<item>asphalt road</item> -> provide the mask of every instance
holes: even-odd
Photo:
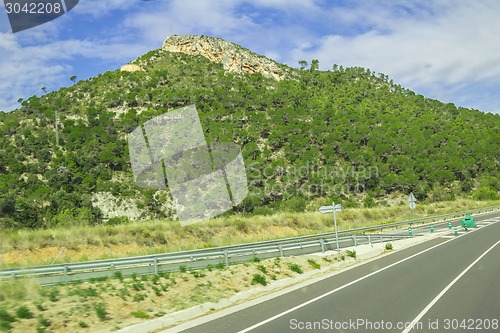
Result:
[[[479,228],[460,233],[459,237],[453,237],[453,230],[447,235],[380,258],[294,291],[217,319],[183,331],[187,333],[226,333],[341,332],[500,332],[500,222],[500,214],[496,213],[476,217]]]

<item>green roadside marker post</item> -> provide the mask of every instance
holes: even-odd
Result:
[[[451,230],[452,228],[451,222],[448,222],[448,229]]]
[[[464,230],[468,230],[468,227],[473,227],[477,228],[477,225],[475,219],[469,214],[467,214],[461,221],[461,225],[466,229]]]
[[[409,236],[413,236],[412,229],[412,228],[410,225],[408,228],[408,232]]]
[[[434,226],[432,223],[430,226],[430,232],[433,233],[434,231]]]
[[[457,226],[454,226],[454,235],[457,236],[458,236],[458,233]]]

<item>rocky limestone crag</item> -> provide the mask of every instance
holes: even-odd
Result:
[[[278,80],[284,79],[286,75],[280,66],[274,61],[265,57],[256,54],[236,44],[217,38],[205,36],[185,35],[172,35],[165,39],[163,43],[162,49],[171,52],[179,52],[191,55],[200,55],[214,62],[223,64],[224,69],[231,72],[252,74],[259,73],[266,77]]]
[[[134,72],[143,70],[141,66],[134,64],[127,64],[120,67],[120,71],[123,71]]]

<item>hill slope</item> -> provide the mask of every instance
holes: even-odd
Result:
[[[361,68],[344,68],[334,65],[332,71],[319,71],[315,60],[309,69],[293,69],[253,53],[237,45],[209,37],[197,36],[176,36],[168,38],[161,49],[152,51],[133,61],[134,71],[120,70],[109,72],[40,97],[34,96],[22,102],[22,107],[10,113],[0,113],[0,218],[4,226],[33,228],[56,225],[100,223],[101,218],[124,215],[133,218],[160,216],[175,218],[168,193],[139,189],[134,184],[128,155],[127,136],[137,126],[154,117],[182,106],[196,104],[208,142],[220,141],[233,142],[242,146],[249,181],[252,186],[251,195],[235,210],[263,214],[272,209],[303,210],[309,200],[334,197],[349,205],[359,204],[361,197],[368,207],[388,193],[413,191],[419,200],[448,199],[457,193],[475,191],[476,197],[493,198],[499,195],[500,116],[463,108],[426,98],[396,84],[385,75]]]

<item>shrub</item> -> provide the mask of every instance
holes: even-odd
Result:
[[[356,259],[356,252],[354,249],[353,251],[347,250],[346,252],[347,256],[351,257],[355,259]]]
[[[115,217],[112,217],[108,219],[107,224],[110,225],[117,225],[130,223],[130,219],[128,217],[124,216],[119,216]]]
[[[265,274],[268,274],[266,267],[262,265],[258,265],[257,268],[258,270]]]
[[[142,301],[146,298],[145,294],[139,294],[141,293],[134,295],[133,300],[134,302],[138,302]]]
[[[59,291],[55,289],[54,289],[50,291],[48,295],[49,296],[49,300],[53,302],[55,302],[59,300],[58,295],[59,297]]]
[[[183,265],[179,267],[179,271],[182,273],[185,273],[187,270],[186,266]]]
[[[265,276],[258,274],[254,274],[253,277],[252,281],[252,285],[259,284],[266,286],[268,284],[266,279]]]
[[[205,277],[206,275],[206,274],[200,271],[191,271],[190,274],[192,275],[196,278]]]
[[[41,302],[36,302],[35,304],[36,308],[40,311],[45,311],[46,309]]]
[[[162,296],[161,289],[154,286],[152,288],[154,291],[156,296]]]
[[[133,283],[132,286],[135,291],[145,290],[144,284],[143,283],[138,281],[138,282]]]
[[[102,321],[106,320],[107,318],[107,311],[105,305],[101,303],[102,304],[96,304],[94,305],[94,309],[98,318]]]
[[[142,311],[133,311],[135,312],[131,312],[131,315],[137,318],[146,319],[148,319],[150,316],[146,313]]]
[[[473,195],[473,198],[480,201],[491,200],[496,200],[499,198],[498,194],[496,190],[490,187],[481,187],[475,191]]]
[[[49,327],[51,324],[51,322],[47,319],[42,316],[43,315],[39,315],[38,317],[38,321],[40,326],[46,328],[44,327]]]
[[[302,269],[298,264],[292,263],[293,264],[289,264],[288,266],[290,270],[299,274],[303,274],[303,270]]]
[[[6,310],[2,309],[0,309],[0,322],[4,322],[11,323],[16,321],[15,317],[14,317],[7,312]]]
[[[84,328],[88,328],[89,326],[88,324],[82,321],[79,321],[78,325],[80,326],[78,327]]]
[[[393,246],[392,243],[386,243],[385,248],[387,251],[393,250]]]
[[[312,259],[308,259],[308,263],[314,268],[316,269],[320,269],[321,267],[321,265],[314,260]]]
[[[12,328],[12,326],[10,322],[0,320],[0,330],[10,332]]]
[[[123,281],[123,276],[122,272],[118,271],[116,271],[113,275],[114,278],[119,280],[122,281]]]
[[[16,316],[21,319],[28,319],[33,318],[33,313],[25,306],[20,306],[16,311]]]

